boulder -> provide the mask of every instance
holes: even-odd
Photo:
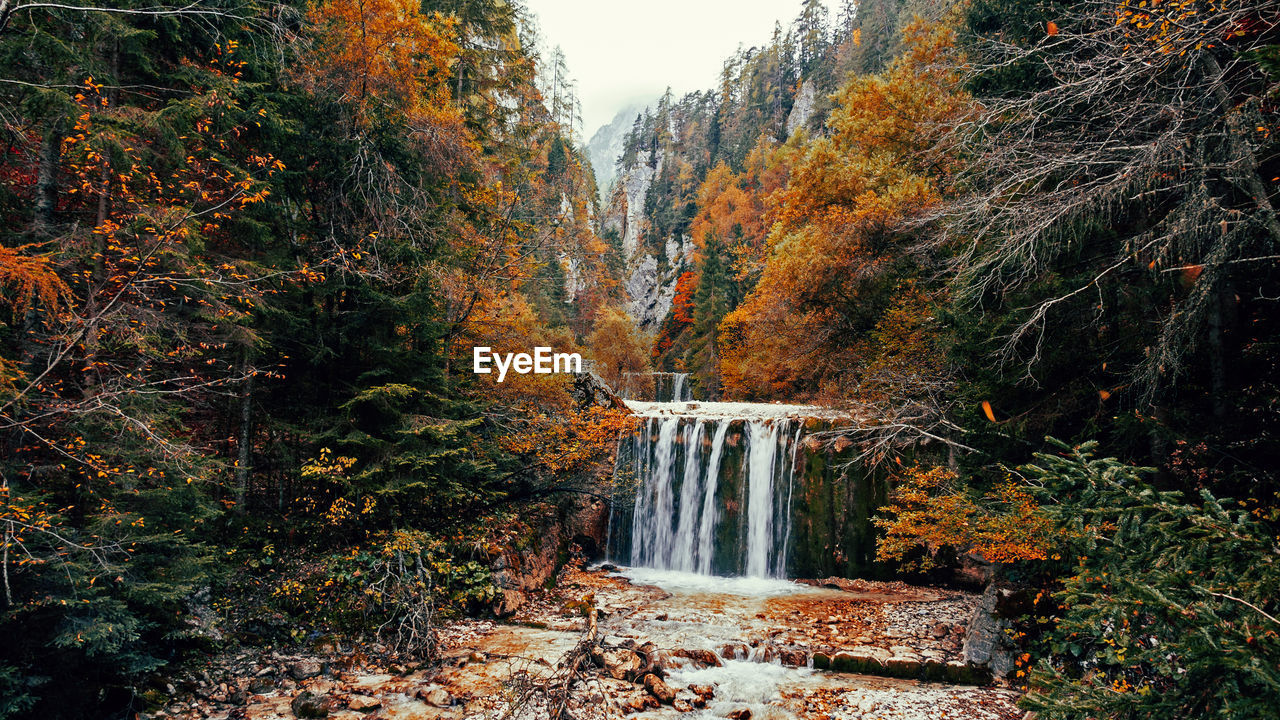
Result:
[[[301,660],[291,664],[288,669],[289,674],[296,680],[302,680],[320,675],[323,671],[323,666],[318,662],[311,660]]]
[[[581,410],[593,406],[609,409],[627,409],[625,402],[613,392],[601,378],[590,372],[580,372],[574,374],[573,385],[569,393]]]
[[[961,656],[967,664],[986,667],[994,678],[1004,678],[1015,667],[1013,649],[1008,643],[1006,630],[1010,627],[1009,621],[996,616],[997,603],[1010,592],[998,589],[995,584],[990,584],[984,592],[970,619],[966,633]]]
[[[729,643],[724,645],[720,649],[720,656],[725,659],[735,660],[736,659],[747,659],[750,654],[746,645],[741,643]]]
[[[372,710],[381,707],[382,701],[377,698],[361,695],[353,695],[349,697],[347,705],[349,709],[356,711],[361,711]]]
[[[694,662],[699,668],[714,667],[721,667],[723,664],[719,656],[710,650],[702,649],[690,649],[682,648],[676,650],[672,653],[674,656],[686,658]]]
[[[602,668],[613,678],[621,680],[631,679],[644,663],[641,657],[634,651],[624,648],[603,651],[602,656]]]
[[[789,667],[803,667],[808,665],[808,655],[807,651],[800,649],[784,649],[779,651],[779,657],[783,665]]]
[[[672,704],[675,698],[676,692],[659,677],[651,673],[643,675],[642,682],[643,686],[648,690],[650,694],[663,704]]]
[[[291,701],[290,706],[296,718],[326,718],[331,712],[330,702],[327,697],[315,694],[309,691],[303,691]]]

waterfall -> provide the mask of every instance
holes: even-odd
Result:
[[[687,373],[653,372],[649,373],[623,373],[619,395],[625,399],[652,402],[687,402],[692,400],[692,396]]]
[[[671,415],[644,416],[629,438],[624,437],[618,465],[619,483],[627,473],[636,493],[630,519],[629,553],[618,547],[619,557],[629,556],[630,565],[708,574],[785,577],[791,522],[792,482],[801,424],[784,417],[749,419]]]
[[[688,380],[688,375],[684,373],[674,373],[673,388],[671,402],[683,402],[693,400],[689,391]]]

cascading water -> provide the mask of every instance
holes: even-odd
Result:
[[[708,574],[772,578],[785,577],[792,512],[792,484],[801,423],[786,417],[740,419],[677,414],[644,416],[631,436],[624,437],[619,456],[618,477],[621,485],[634,485],[634,502],[629,517],[616,517],[618,528],[611,528],[612,553],[634,566]]]
[[[620,396],[626,399],[650,402],[685,402],[693,400],[687,373],[657,372],[649,373],[625,373],[622,378]]]

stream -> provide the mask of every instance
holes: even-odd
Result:
[[[629,405],[638,418],[631,432],[620,439],[604,560],[589,567],[567,564],[549,586],[531,591],[513,615],[500,621],[466,620],[445,624],[437,631],[442,660],[438,666],[381,665],[352,648],[330,647],[308,654],[235,659],[235,679],[205,697],[244,697],[243,706],[224,712],[203,712],[204,702],[177,702],[155,716],[279,720],[307,716],[297,701],[313,696],[326,705],[321,716],[343,720],[491,719],[559,717],[565,719],[665,718],[922,720],[927,719],[1020,720],[1016,692],[992,684],[986,668],[965,662],[965,647],[982,598],[977,593],[881,580],[851,579],[873,536],[868,508],[879,506],[873,482],[832,482],[832,457],[805,437],[835,417],[823,408],[795,405],[694,402],[688,399],[688,378],[670,373],[630,380]]]

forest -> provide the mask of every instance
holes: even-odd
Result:
[[[693,405],[786,403],[834,413],[793,445],[844,459],[828,481],[847,494],[873,479],[886,489],[866,520],[866,577],[947,588],[960,567],[980,563],[1012,600],[1000,609],[1011,667],[1000,685],[1031,718],[1270,718],[1280,694],[1280,16],[1276,0],[856,0],[788,3],[770,41],[726,58],[718,86],[678,97],[669,91],[628,122],[609,186],[598,186],[563,53],[545,51],[534,13],[515,0],[196,0],[186,3],[0,0],[0,570],[0,718],[173,717],[174,679],[216,656],[302,651],[329,637],[366,655],[437,672],[447,665],[450,629],[511,616],[510,558],[547,555],[549,586],[607,556],[621,479],[620,441],[649,432],[625,401],[636,376],[687,375]],[[473,347],[507,355],[542,347],[583,354],[590,374],[474,375]],[[585,640],[567,675],[542,688],[549,718],[593,717],[570,703],[582,657],[604,657]],[[830,545],[790,550],[827,556],[851,578],[853,549]],[[568,603],[597,646],[595,594]],[[585,506],[606,508],[600,535],[573,527]],[[223,717],[244,717],[245,696],[224,689]]]

